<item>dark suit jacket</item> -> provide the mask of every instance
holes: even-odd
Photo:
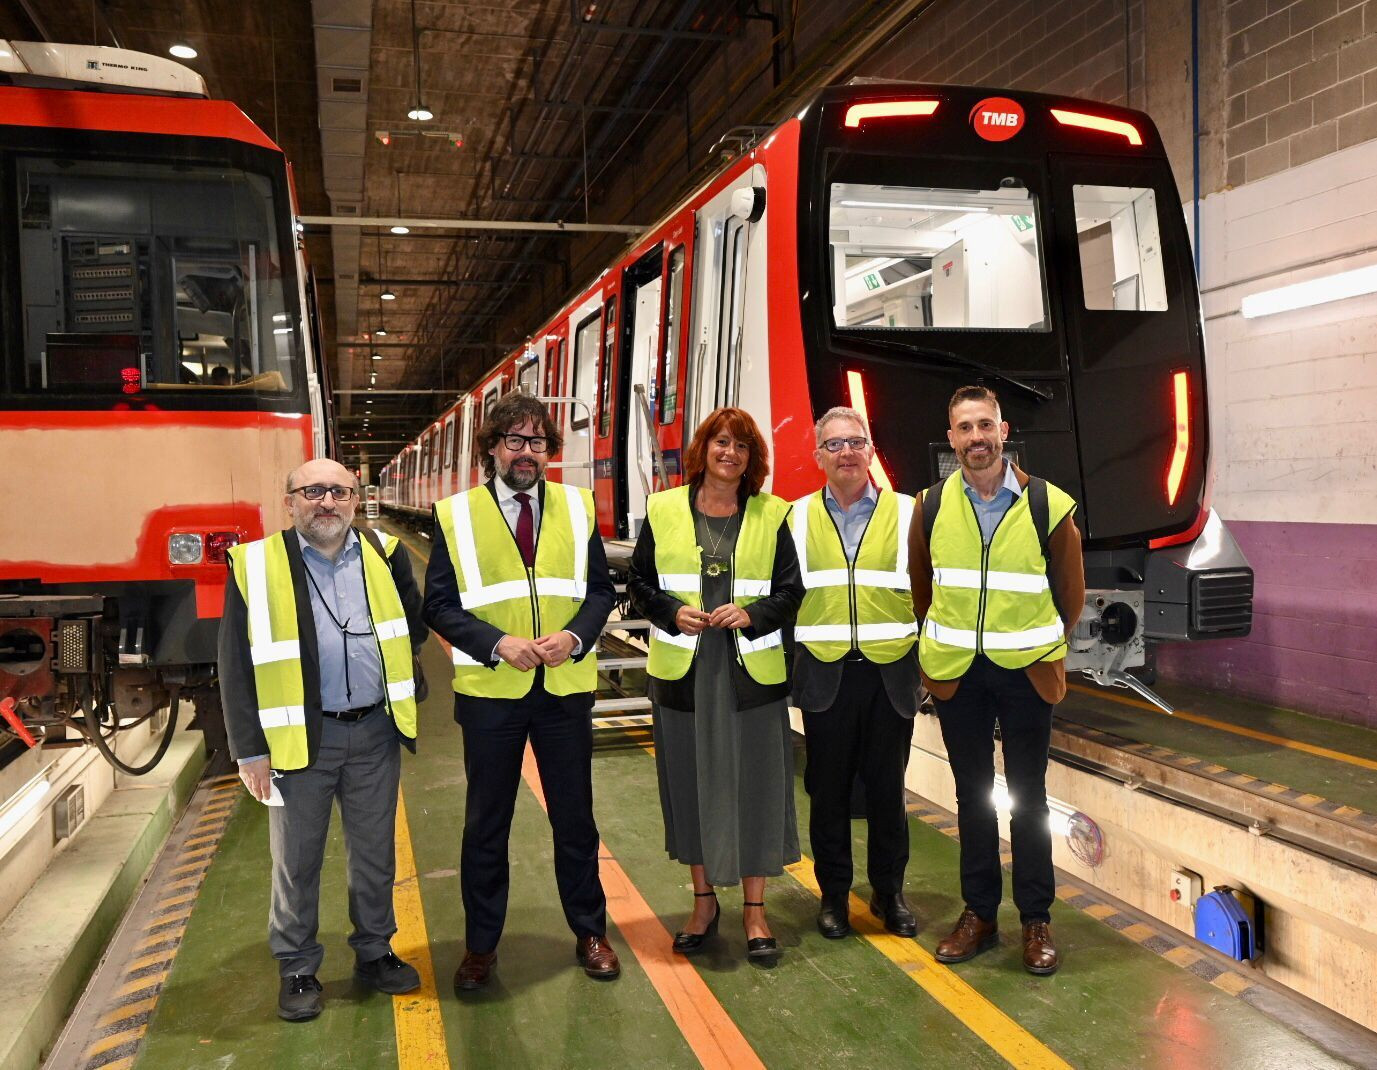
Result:
[[[835,703],[843,674],[844,658],[830,663],[819,660],[800,643],[796,648],[793,665],[793,701],[800,709],[811,712],[828,710]],[[889,702],[901,716],[911,718],[916,714],[921,698],[922,683],[916,644],[908,654],[894,662],[878,666]]]
[[[771,594],[744,607],[752,624],[740,630],[747,639],[754,640],[780,629],[785,629],[786,665],[792,636],[792,625],[804,592],[794,543],[787,519],[778,530],[772,572]],[[660,588],[655,558],[655,538],[649,522],[643,524],[633,553],[627,587],[632,603],[641,614],[662,630],[673,635],[680,634],[674,616],[685,603]],[[751,709],[788,696],[789,684],[763,685],[751,678],[738,661],[733,673],[738,709]],[[672,681],[650,678],[650,696],[656,702],[676,710],[691,711],[695,708],[694,693],[695,662],[682,679]]]
[[[256,686],[248,639],[247,608],[231,573],[227,588],[218,641],[218,675],[230,751],[235,759],[269,754],[269,748],[258,718]],[[299,541],[293,530],[287,530],[283,539],[295,594],[305,699],[305,713],[309,760],[313,763],[318,749],[321,727],[320,677],[316,634],[309,589]],[[421,597],[414,578],[410,557],[404,545],[399,544],[388,562],[407,620],[413,653],[419,652],[429,633],[421,617]],[[397,733],[407,748],[415,752],[415,741]],[[363,553],[373,553],[369,546],[360,546]],[[360,543],[367,541],[355,528]]]
[[[464,609],[450,552],[438,521],[433,524],[434,542],[426,574],[423,619],[436,633],[465,654],[495,670],[500,661],[492,658],[494,648],[505,633]],[[565,627],[581,640],[581,652],[572,660],[580,660],[593,651],[615,602],[615,589],[611,580],[600,534],[595,526],[589,538],[587,564],[588,593],[575,616]],[[512,700],[486,699],[456,694],[455,718],[462,723],[466,718],[486,713],[496,715],[508,708]],[[558,698],[562,705],[571,712],[587,713],[593,703],[593,692],[587,692]],[[546,484],[543,479],[537,484],[543,527]],[[490,479],[485,487],[496,502],[496,492]],[[543,673],[537,668],[536,686],[543,686]]]

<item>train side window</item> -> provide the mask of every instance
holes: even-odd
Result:
[[[678,405],[682,307],[685,282],[686,249],[681,245],[672,252],[670,258],[668,298],[664,329],[665,333],[661,348],[663,354],[660,379],[660,424],[671,424],[676,417]]]
[[[446,469],[450,467],[454,435],[454,420],[452,416],[444,423],[443,442],[441,453],[441,468]]]
[[[615,350],[617,299],[615,295],[608,298],[604,306],[602,358],[601,362],[598,410],[598,437],[605,437],[610,433],[612,422],[612,398],[613,366],[615,362]]]
[[[532,356],[520,369],[517,374],[517,388],[520,392],[532,395],[536,395],[539,384],[539,365],[538,358]]]
[[[1073,185],[1073,195],[1085,307],[1090,310],[1165,311],[1168,307],[1159,220],[1154,190],[1145,187],[1100,185]]]
[[[572,394],[591,404],[596,400],[593,395],[594,375],[598,366],[598,350],[601,333],[601,313],[594,310],[577,328],[575,336],[573,363],[570,389]],[[582,430],[588,426],[588,415],[578,415],[583,410],[581,406],[574,406],[571,423],[571,430]]]
[[[558,338],[549,341],[546,351],[544,382],[545,396],[550,397],[559,396],[560,386],[560,375],[564,343],[563,339]]]
[[[457,470],[460,465],[461,445],[461,436],[457,426],[458,416],[451,418],[451,427],[454,432],[452,436],[452,467]]]

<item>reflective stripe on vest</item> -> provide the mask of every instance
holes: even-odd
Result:
[[[794,636],[817,659],[833,663],[855,647],[870,661],[881,664],[892,663],[910,652],[918,636],[908,572],[908,537],[916,506],[913,496],[880,490],[872,516],[862,535],[854,562],[848,561],[840,532],[827,508],[824,490],[795,501],[790,520],[806,593],[799,610]]]
[[[481,486],[438,502],[435,509],[454,569],[462,607],[506,634],[530,639],[564,629],[577,613],[588,593],[588,544],[596,522],[591,492],[564,484],[546,482],[534,566],[528,570],[521,557],[512,530],[488,486]],[[535,672],[522,672],[501,661],[494,667],[452,648],[453,688],[457,694],[490,698],[521,698],[534,684]],[[543,670],[545,689],[553,695],[566,695],[597,690],[596,651],[589,650],[581,659]]]
[[[700,554],[689,497],[690,489],[687,485],[652,494],[647,500],[646,520],[655,536],[655,562],[661,588],[692,608],[702,608]],[[789,512],[789,502],[763,492],[748,498],[731,561],[733,601],[742,608],[770,594],[778,529]],[[786,676],[782,633],[777,630],[751,641],[738,630],[734,633],[738,655],[744,668],[755,681],[766,685],[784,683]],[[697,649],[698,637],[669,633],[654,626],[650,631],[649,675],[665,680],[681,679],[689,670]]]
[[[965,492],[960,469],[949,477],[942,488],[941,504],[932,530],[933,600],[922,629],[919,646],[922,668],[932,679],[954,679],[964,674],[978,652],[1003,668],[1020,669],[1040,660],[1056,660],[1066,657],[1065,628],[1054,602],[1040,543],[1025,493],[1017,498],[996,527],[990,546],[985,547],[975,511]],[[1074,501],[1061,490],[1048,483],[1049,533],[1076,507]]]
[[[308,767],[311,761],[305,715],[304,686],[295,589],[285,543],[286,533],[281,533],[231,549],[230,556],[234,578],[247,609],[250,658],[253,662],[259,721],[267,740],[271,767],[283,771]],[[358,536],[366,598],[381,663],[387,709],[400,731],[409,738],[416,737],[415,687],[408,624],[387,560],[400,543],[393,535],[384,537],[384,554],[380,556],[368,539]]]

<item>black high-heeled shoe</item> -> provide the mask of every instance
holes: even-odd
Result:
[[[747,953],[748,959],[760,965],[767,966],[773,966],[782,953],[774,936],[747,938]],[[764,908],[765,902],[743,902],[743,907],[757,907]]]
[[[686,955],[697,953],[703,948],[707,940],[716,934],[720,918],[720,902],[716,907],[714,915],[703,933],[691,933],[684,931],[679,931],[674,935],[672,947],[673,952]],[[716,900],[716,891],[701,893],[694,892],[695,898],[712,896]]]

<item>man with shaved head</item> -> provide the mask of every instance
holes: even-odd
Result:
[[[230,748],[249,793],[268,806],[273,875],[268,940],[281,972],[278,1015],[289,1022],[315,1018],[322,1010],[322,987],[316,976],[324,956],[317,936],[320,875],[333,803],[339,804],[348,859],[348,890],[356,980],[394,995],[420,987],[418,972],[393,954],[394,831],[402,744],[414,752],[417,716],[413,659],[427,636],[410,559],[397,538],[352,525],[359,498],[355,475],[333,460],[316,458],[287,477],[284,503],[293,528],[232,549],[219,644],[219,675]]]

